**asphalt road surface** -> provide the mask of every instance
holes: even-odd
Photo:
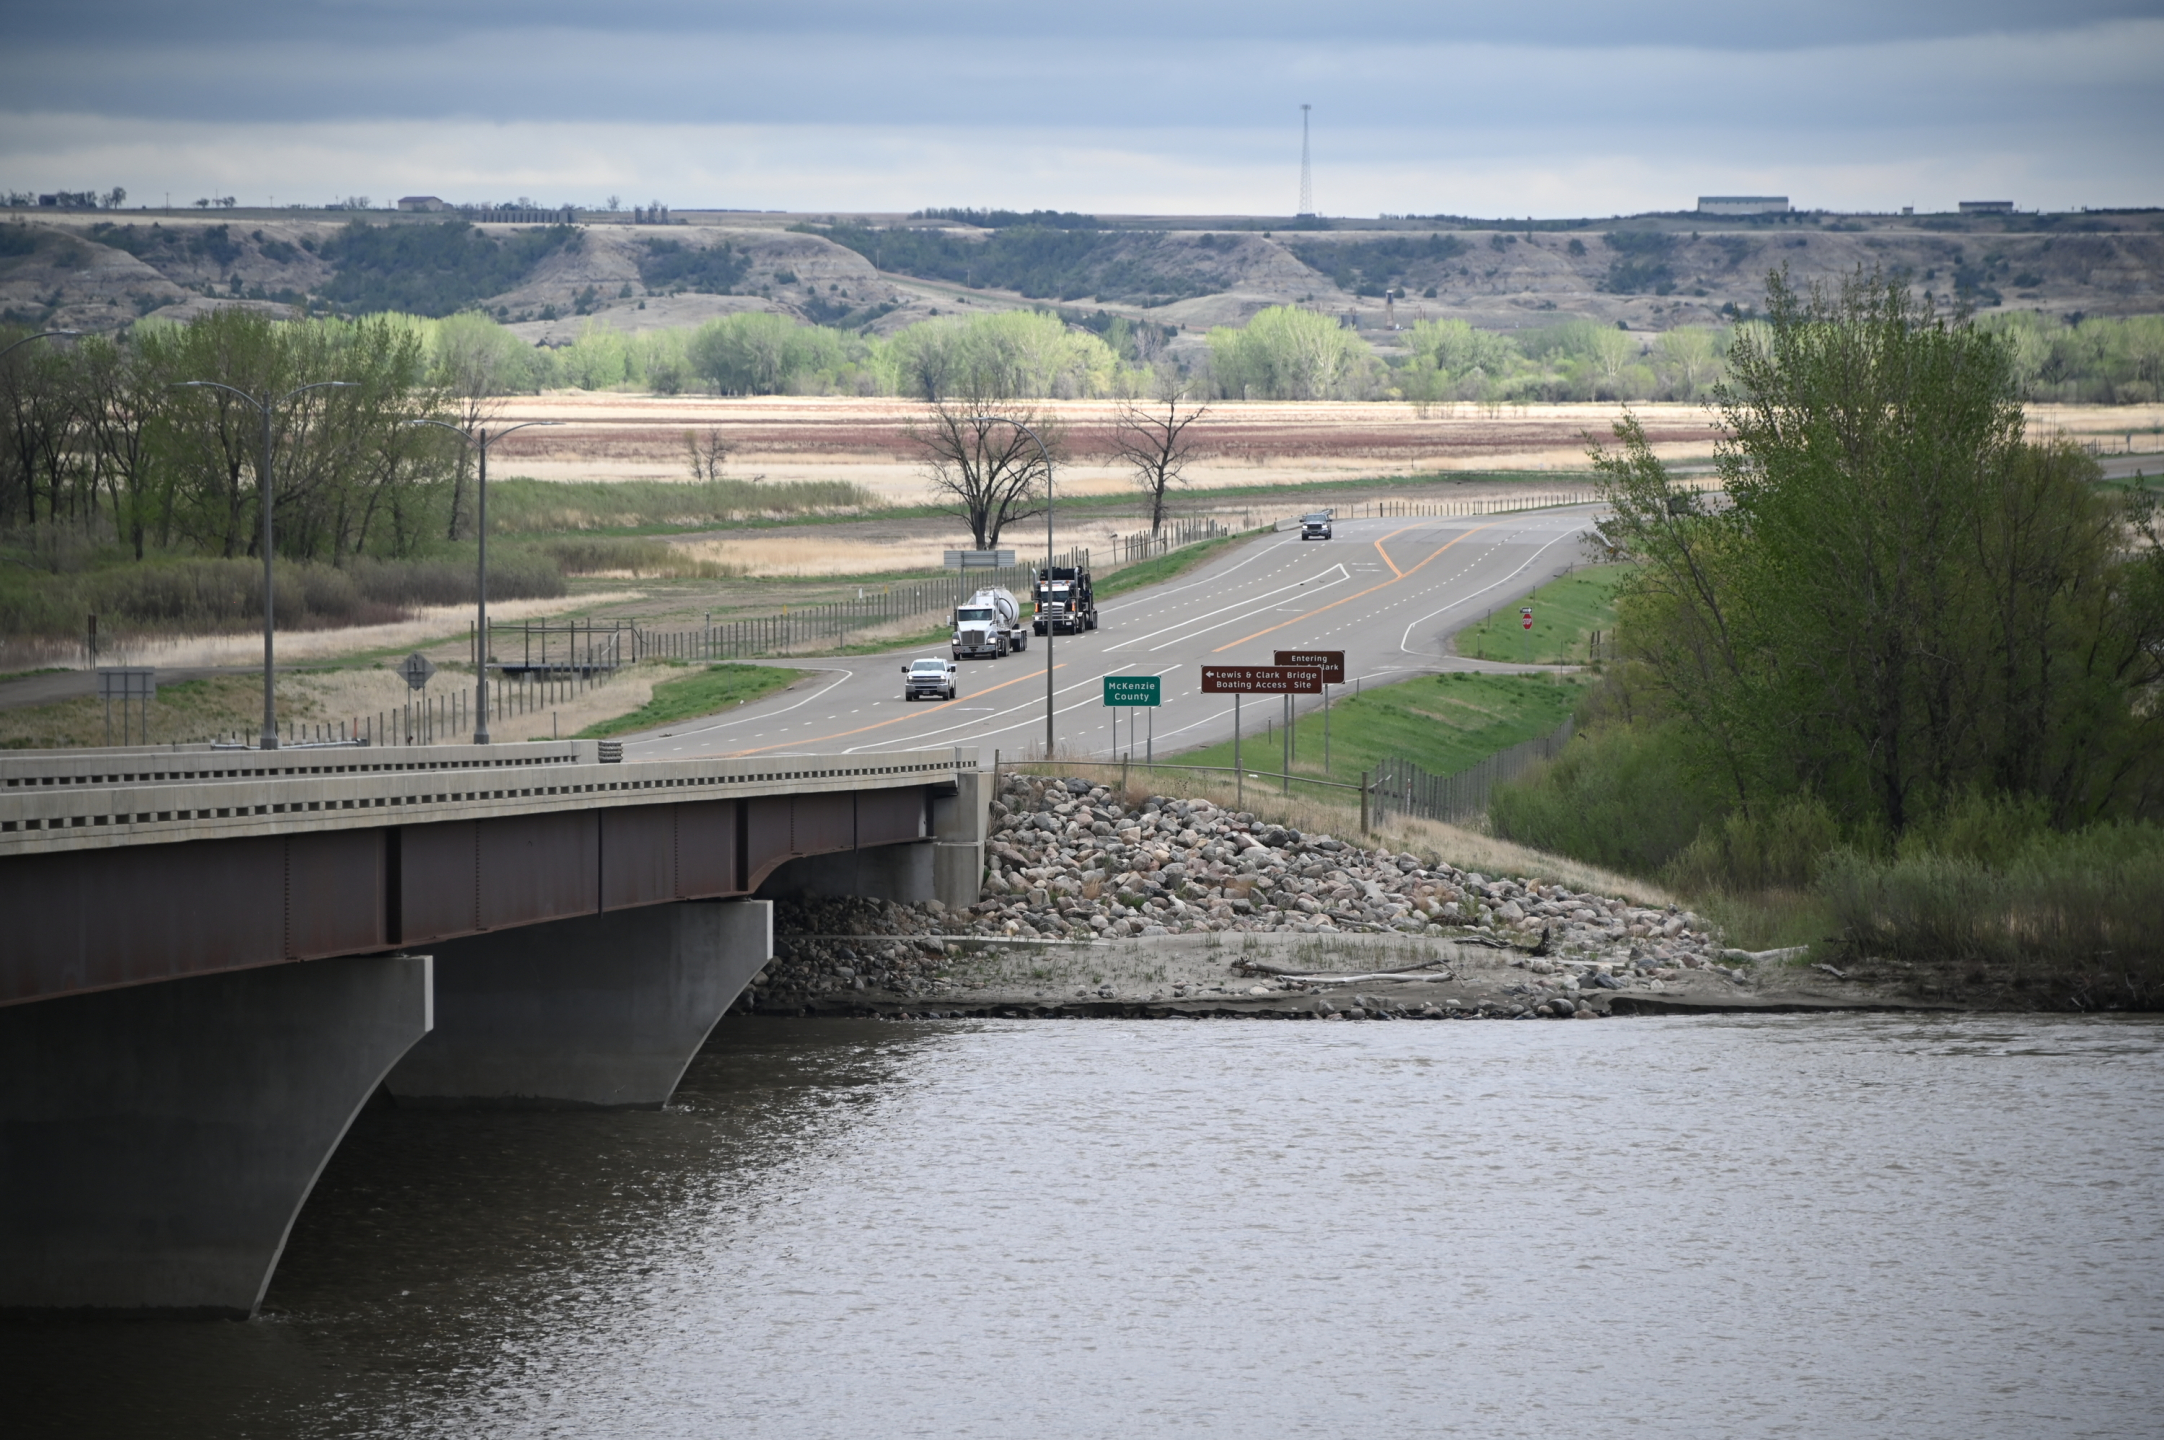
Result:
[[[1378,683],[1443,669],[1508,670],[1522,668],[1446,656],[1444,638],[1584,560],[1582,540],[1598,510],[1584,506],[1490,517],[1339,521],[1332,541],[1301,541],[1296,530],[1253,541],[1179,579],[1101,604],[1098,631],[1054,640],[1052,676],[1059,752],[1079,758],[1110,758],[1116,753],[1112,717],[1119,714],[1118,751],[1129,750],[1127,712],[1102,705],[1102,678],[1113,674],[1162,676],[1163,704],[1138,725],[1132,749],[1138,759],[1152,738],[1157,759],[1231,737],[1233,697],[1198,692],[1204,664],[1271,664],[1275,649],[1341,649],[1347,652],[1347,685]],[[1047,683],[1045,638],[1032,636],[1027,650],[1004,658],[960,661],[958,695],[952,702],[904,701],[901,671],[913,654],[784,662],[819,674],[803,685],[722,716],[690,721],[626,740],[627,758],[817,754],[970,746],[1018,757],[1043,751]],[[1279,698],[1251,697],[1242,702],[1242,732],[1255,733],[1282,712]],[[1321,701],[1303,696],[1301,714]]]

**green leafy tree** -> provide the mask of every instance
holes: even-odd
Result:
[[[842,354],[839,337],[832,331],[801,325],[787,316],[765,312],[747,312],[715,319],[701,326],[687,344],[687,356],[693,370],[721,394],[762,395],[782,393],[802,375],[840,365]]]
[[[1209,332],[1211,371],[1220,392],[1229,398],[1310,400],[1336,397],[1346,391],[1372,361],[1367,343],[1335,319],[1293,306],[1274,306],[1259,311],[1242,330],[1222,326]]]
[[[1693,745],[1700,772],[1716,778],[1745,816],[1804,792],[1824,798],[1852,829],[1899,835],[1972,790],[2035,796],[2063,826],[2150,802],[2164,726],[2150,698],[2164,682],[2164,574],[2149,512],[2125,513],[2093,486],[2094,468],[2071,447],[2026,445],[2009,346],[1991,334],[1918,305],[1902,285],[1859,274],[1836,290],[1799,293],[1772,276],[1765,331],[1738,335],[1729,352],[1730,378],[1715,390],[1726,432],[1717,461],[1729,503],[1709,506],[1669,477],[1634,418],[1617,427],[1621,450],[1593,452],[1613,514],[1600,528],[1609,551],[1642,562],[1620,597],[1625,641]]]

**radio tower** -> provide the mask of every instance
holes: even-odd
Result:
[[[1301,104],[1303,129],[1298,218],[1311,218],[1314,213],[1312,194],[1309,142],[1309,113],[1313,107],[1309,104]]]

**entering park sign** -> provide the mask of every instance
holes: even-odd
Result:
[[[1108,676],[1103,677],[1103,705],[1118,707],[1155,707],[1161,705],[1161,677],[1152,675],[1134,676]]]

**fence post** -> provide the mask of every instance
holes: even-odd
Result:
[[[1365,769],[1361,772],[1360,795],[1360,832],[1364,837],[1369,831],[1369,772]]]

